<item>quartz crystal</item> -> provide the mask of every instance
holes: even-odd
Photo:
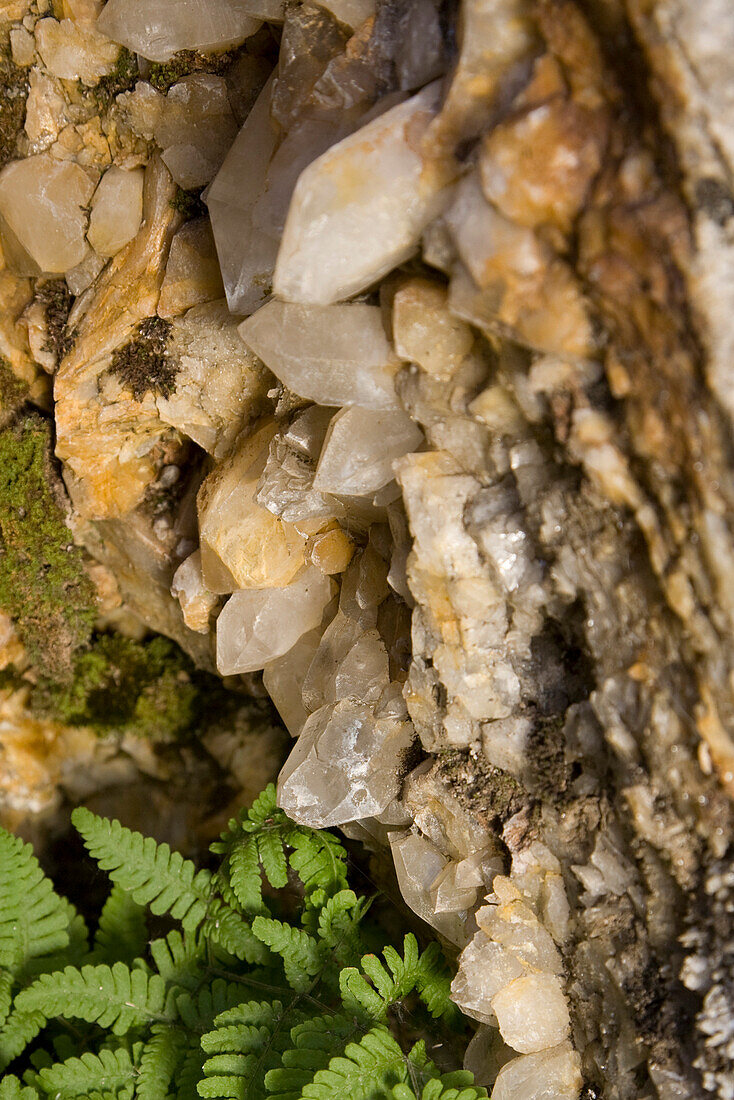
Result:
[[[355,406],[341,410],[331,421],[316,472],[313,488],[319,491],[358,496],[374,492],[392,480],[394,461],[418,447],[422,439],[422,433],[408,415],[399,410],[372,410]]]
[[[98,601],[95,631],[163,632],[236,691],[268,692],[295,744],[278,782],[278,799],[297,822],[340,827],[389,861],[407,905],[458,953],[451,996],[479,1025],[465,1060],[496,1100],[734,1100],[731,913],[734,907],[734,494],[731,439],[734,420],[734,128],[730,0],[539,0],[303,0],[0,0],[6,56],[0,123],[0,426],[52,417],[70,540],[83,544]],[[185,746],[238,795],[272,773],[287,731],[249,737],[251,699]],[[45,676],[0,611],[0,666],[25,686],[0,689],[0,751],[18,771],[58,734],[26,713]],[[64,773],[55,747],[52,768],[18,796],[37,810],[57,804]],[[159,798],[183,788],[151,748],[135,757],[155,774]],[[202,787],[209,834],[230,815]],[[103,780],[90,766],[67,793],[74,802]],[[0,775],[0,817],[19,793]],[[118,777],[137,792],[126,757]]]
[[[466,943],[465,912],[436,912],[430,890],[448,865],[448,860],[428,838],[412,832],[403,833],[391,832],[388,836],[398,881],[403,898],[410,908],[422,919],[428,923],[447,939],[459,947]]]
[[[580,1068],[580,1059],[567,1040],[554,1048],[514,1059],[500,1069],[492,1094],[492,1100],[576,1100],[583,1083]]]
[[[63,272],[82,262],[88,249],[85,235],[88,221],[86,210],[95,188],[95,178],[76,163],[56,159],[45,153],[8,164],[0,173],[0,217],[19,247],[37,271],[52,273]]]
[[[222,77],[205,73],[193,73],[176,82],[168,93],[154,132],[155,139],[163,150],[163,159],[176,182],[185,189],[199,188],[212,181],[228,152],[237,131],[235,119],[230,106],[226,82]]]
[[[206,200],[210,214],[229,307],[233,312],[248,315],[267,298],[278,249],[278,241],[253,225],[253,210],[266,185],[268,168],[277,144],[277,132],[270,118],[272,79],[266,83],[233,144],[219,172],[208,190]]]
[[[496,1016],[503,1039],[512,1047],[522,1053],[533,1053],[556,1045],[566,1038],[569,1032],[569,1013],[561,982],[557,976],[543,973],[527,973],[509,982],[491,998],[491,1006]]]
[[[172,240],[158,305],[158,315],[168,320],[183,313],[189,308],[205,302],[211,302],[224,297],[224,289],[210,222],[205,216],[188,221],[176,234]]]
[[[98,29],[110,38],[151,61],[164,62],[183,49],[210,51],[227,49],[243,41],[258,29],[260,22],[249,14],[247,6],[242,0],[143,0],[108,0],[97,22]]]
[[[325,305],[358,293],[411,255],[417,246],[421,232],[444,205],[451,172],[444,163],[432,161],[421,153],[419,141],[436,110],[440,89],[433,85],[383,114],[321,156],[300,175],[290,207],[275,271],[274,289],[285,301]],[[410,130],[412,143],[406,144],[404,134]]]
[[[208,589],[203,579],[201,564],[201,554],[198,549],[181,563],[174,575],[171,587],[171,593],[180,603],[185,624],[192,630],[201,633],[208,633],[212,615],[219,603],[219,597]]]
[[[87,239],[99,255],[105,257],[113,256],[137,234],[142,218],[143,196],[143,169],[126,170],[113,166],[104,174],[92,198],[90,219]]]
[[[279,778],[279,803],[286,812],[312,827],[323,828],[380,814],[397,795],[399,788],[399,772],[413,738],[412,727],[403,710],[388,706],[384,713],[352,697],[320,708],[310,715]]]
[[[394,376],[400,364],[386,337],[379,308],[361,303],[326,306],[305,306],[273,301],[260,309],[240,326],[240,334],[245,343],[258,355],[283,383],[300,396],[327,406],[359,405],[366,409],[397,409],[399,405],[394,389]]]
[[[303,634],[315,628],[321,621],[326,606],[332,598],[331,582],[325,575],[312,567],[307,567],[288,585],[277,588],[237,591],[228,600],[217,621],[217,667],[222,675],[231,675],[259,670],[292,648]]]
[[[265,665],[263,673],[263,682],[285,725],[293,737],[297,737],[301,732],[308,716],[302,697],[302,686],[307,671],[317,651],[323,633],[319,627],[304,633],[284,655],[274,659]]]
[[[256,502],[255,496],[259,477],[265,464],[269,443],[275,431],[275,424],[265,422],[251,435],[246,434],[229,457],[206,478],[199,493],[198,504],[203,573],[206,582],[214,592],[228,593],[240,588],[279,588],[291,583],[305,563],[305,538],[290,524],[280,520]]]

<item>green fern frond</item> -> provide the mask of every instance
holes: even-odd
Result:
[[[211,892],[211,872],[197,869],[194,864],[164,843],[159,845],[152,839],[124,827],[117,821],[98,817],[82,806],[73,810],[72,821],[81,835],[90,854],[109,875],[112,881],[130,893],[138,904],[148,906],[154,915],[168,913],[190,931],[196,928],[206,914]]]
[[[13,997],[13,989],[14,983],[13,976],[9,970],[0,969],[0,1027],[4,1024],[11,1010]]]
[[[293,849],[289,861],[304,887],[307,901],[314,907],[321,907],[329,897],[348,887],[346,851],[338,838],[327,831],[317,831],[298,826],[291,825],[288,835],[288,842]]]
[[[268,1091],[269,1100],[299,1100],[303,1089],[319,1070],[327,1068],[331,1058],[342,1052],[349,1041],[355,1037],[356,1031],[354,1021],[340,1014],[329,1014],[308,1019],[292,1027],[290,1032],[291,1046],[282,1053],[282,1066],[271,1070],[265,1075],[265,1085]]]
[[[189,1041],[180,1066],[176,1071],[173,1096],[175,1096],[175,1100],[199,1100],[198,1085],[202,1078],[202,1066],[204,1059],[198,1040],[198,1035]]]
[[[185,1033],[180,1029],[165,1025],[152,1025],[150,1037],[143,1047],[139,1067],[139,1075],[136,1086],[136,1100],[166,1100],[172,1082],[175,1078],[187,1051],[187,1041]]]
[[[243,807],[236,818],[230,819],[227,829],[221,834],[219,840],[210,845],[210,852],[222,856],[228,855],[233,845],[239,842],[243,835],[260,832],[265,824],[269,827],[286,827],[292,824],[277,806],[275,784],[271,783],[261,793],[249,809]]]
[[[440,1018],[452,1024],[461,1019],[461,1013],[451,998],[451,985],[452,975],[441,948],[437,942],[433,942],[422,952],[418,961],[418,968],[415,978],[415,985],[421,1000],[425,1005],[433,1018]],[[409,937],[405,937],[406,945]]]
[[[51,882],[44,874],[33,853],[32,846],[0,828],[0,965],[19,978],[32,960],[68,947],[69,906],[55,891]]]
[[[297,928],[273,918],[258,916],[253,921],[252,930],[256,937],[275,953],[281,956],[286,978],[291,987],[298,993],[306,992],[324,965],[325,959],[319,942],[302,929]]]
[[[228,860],[229,884],[244,912],[254,915],[262,911],[262,883],[257,837],[249,837],[233,847]]]
[[[218,945],[231,956],[254,965],[265,965],[272,960],[264,943],[255,935],[252,927],[241,915],[217,899],[211,903],[208,914],[201,928],[202,935],[212,943]]]
[[[190,1031],[202,1034],[209,1030],[214,1020],[224,1012],[241,1004],[244,990],[241,983],[229,982],[218,977],[209,985],[204,987],[195,994],[185,992],[175,997],[177,1013],[186,1028]]]
[[[330,949],[338,966],[345,966],[356,957],[360,956],[363,950],[362,938],[360,934],[360,925],[370,904],[370,899],[357,897],[352,889],[339,891],[329,899],[318,914],[318,936]]]
[[[361,1012],[374,1020],[384,1020],[390,1006],[410,995],[415,990],[434,1018],[451,1016],[459,1012],[450,1000],[450,975],[438,943],[433,943],[421,954],[414,934],[405,935],[403,956],[390,945],[383,949],[384,964],[375,954],[363,955],[359,967],[344,967],[339,974],[340,988],[344,1004],[350,1011]]]
[[[121,1035],[132,1027],[165,1019],[165,983],[159,975],[150,975],[141,969],[132,969],[119,962],[110,967],[103,965],[87,965],[81,968],[67,967],[62,971],[42,976],[15,997],[17,1010],[23,1013],[43,1012],[47,1017],[79,1018],[111,1030],[116,1035]]]
[[[65,1100],[77,1097],[87,1097],[94,1093],[111,1094],[120,1097],[133,1095],[133,1088],[138,1076],[138,1069],[134,1064],[128,1051],[122,1048],[117,1050],[101,1050],[98,1054],[86,1053],[40,1071],[37,1076],[37,1083],[41,1092],[60,1100]]]
[[[359,1042],[348,1044],[343,1055],[332,1058],[327,1068],[317,1071],[312,1082],[304,1086],[301,1094],[304,1100],[382,1100],[389,1097],[395,1085],[406,1080],[408,1073],[406,1058],[397,1042],[386,1027],[377,1025],[363,1035]]]
[[[459,1071],[436,1078],[426,1083],[422,1090],[416,1091],[405,1083],[394,1086],[391,1094],[392,1100],[485,1100],[489,1095],[485,1088],[473,1084],[471,1072]]]
[[[0,1083],[0,1100],[38,1100],[39,1093],[32,1087],[24,1086],[18,1078],[12,1075],[4,1075]]]
[[[111,964],[116,961],[130,963],[145,952],[147,941],[147,929],[144,908],[136,902],[122,886],[114,884],[102,910],[92,952],[91,962]]]
[[[196,934],[182,934],[175,928],[164,937],[152,941],[148,947],[158,973],[169,987],[194,991],[201,985],[206,958],[205,938]]]
[[[4,1070],[15,1058],[19,1056],[38,1035],[46,1023],[46,1017],[41,1009],[24,1011],[18,1008],[16,1003],[0,1031],[0,1071]]]
[[[257,841],[259,857],[266,877],[271,886],[276,889],[283,889],[288,884],[288,875],[285,851],[282,836],[275,831],[265,830],[257,835]]]
[[[303,1018],[303,1014],[278,1001],[261,1002],[251,1001],[240,1005],[215,1017],[213,1030],[202,1036],[201,1049],[209,1056],[203,1064],[204,1077],[198,1086],[201,1097],[243,1098],[255,1100],[268,1096],[264,1082],[268,1071],[278,1066],[283,1053],[292,1044],[288,1029],[291,1023]]]

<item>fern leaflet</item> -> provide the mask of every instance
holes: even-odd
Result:
[[[459,1071],[430,1080],[418,1093],[405,1083],[394,1086],[391,1095],[391,1100],[484,1100],[489,1094],[485,1088],[472,1084],[472,1074],[464,1071]]]
[[[37,1100],[39,1094],[33,1087],[24,1087],[17,1077],[10,1075],[4,1075],[0,1084],[0,1100]]]
[[[164,843],[159,845],[153,840],[122,826],[119,822],[98,817],[82,806],[73,810],[72,821],[81,835],[90,854],[109,875],[112,881],[130,893],[138,904],[148,906],[154,915],[169,913],[175,919],[180,920],[186,930],[193,931],[205,916],[211,892],[211,873],[205,870],[197,871],[194,864]]]
[[[338,1054],[355,1035],[354,1021],[336,1013],[308,1019],[290,1029],[291,1047],[283,1052],[281,1066],[271,1070],[264,1077],[270,1100],[298,1100],[304,1087],[312,1080],[316,1072],[327,1067],[331,1058]]]
[[[147,941],[147,931],[144,908],[140,905],[120,885],[114,884],[102,910],[92,952],[92,962],[109,964],[118,961],[129,963],[144,953]]]
[[[45,1069],[41,1069],[36,1078],[37,1084],[41,1091],[59,1100],[65,1100],[77,1097],[87,1097],[95,1093],[110,1093],[119,1097],[132,1097],[134,1085],[139,1073],[127,1049],[121,1048],[116,1050],[102,1050],[97,1054],[87,1053]]]
[[[71,907],[57,895],[50,880],[44,875],[30,845],[0,828],[0,965],[19,978],[32,960],[66,948],[69,942],[68,927]]]
[[[137,1100],[166,1100],[171,1083],[174,1079],[187,1051],[187,1042],[185,1034],[178,1028],[157,1024],[152,1027],[150,1037],[144,1046],[140,1057],[139,1074],[136,1089]]]
[[[114,1034],[121,1035],[132,1027],[164,1019],[165,983],[159,975],[150,975],[141,969],[132,969],[119,962],[110,967],[103,965],[87,965],[81,968],[67,967],[62,971],[42,976],[16,996],[17,1011],[24,1013],[42,1012],[48,1017],[80,1018],[104,1028],[111,1028]]]
[[[279,1001],[262,1002],[252,1001],[238,1006],[217,1016],[214,1021],[215,1029],[202,1036],[201,1049],[209,1056],[203,1064],[204,1077],[199,1086],[199,1094],[203,1097],[244,1097],[248,1100],[258,1100],[269,1095],[264,1084],[268,1071],[279,1065],[282,1053],[290,1047],[289,1025],[295,1020],[302,1019],[302,1015]]]
[[[0,1071],[4,1070],[37,1036],[46,1023],[46,1017],[43,1011],[39,1009],[24,1011],[18,1008],[16,999],[16,1004],[6,1020],[0,1032]]]
[[[326,1068],[317,1071],[312,1081],[304,1086],[301,1094],[304,1100],[376,1100],[383,1097],[389,1097],[393,1087],[406,1079],[408,1073],[405,1056],[397,1042],[386,1027],[378,1024],[363,1035],[360,1041],[346,1045],[343,1057],[333,1057]]]
[[[282,958],[286,978],[291,987],[297,992],[302,993],[308,989],[323,966],[325,960],[319,942],[305,931],[275,919],[258,916],[253,921],[252,929],[255,936]]]
[[[384,1020],[389,1006],[407,997],[414,989],[433,1017],[453,1016],[457,1011],[450,999],[450,977],[438,944],[432,943],[421,955],[415,936],[411,932],[405,936],[403,956],[388,944],[383,951],[385,963],[373,954],[363,955],[359,968],[346,966],[340,973],[340,986],[344,1002],[352,1011],[365,1013],[369,1019]]]

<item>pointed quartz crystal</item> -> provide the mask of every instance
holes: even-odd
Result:
[[[317,491],[360,496],[375,492],[393,479],[393,462],[408,453],[415,451],[423,439],[420,429],[403,410],[373,410],[357,407],[342,409],[331,421],[317,469],[313,487]]]
[[[367,409],[396,409],[400,406],[394,389],[394,377],[400,363],[385,334],[379,307],[360,303],[325,306],[302,306],[272,300],[241,324],[239,331],[242,339],[266,364],[287,387],[297,394],[326,406],[359,405]]]
[[[290,302],[327,305],[359,293],[409,257],[416,248],[423,230],[441,211],[453,173],[446,163],[429,160],[421,151],[421,138],[434,116],[441,96],[438,81],[381,115],[327,151],[302,172],[294,192],[277,261],[274,279],[275,294]]]
[[[232,312],[248,315],[267,299],[278,248],[278,241],[253,224],[253,210],[265,187],[269,165],[277,144],[277,134],[270,117],[270,108],[273,79],[267,81],[206,195],[229,308]]]
[[[238,591],[231,596],[217,620],[217,666],[221,675],[234,675],[258,670],[289,651],[298,641],[300,637],[320,624],[326,607],[332,597],[332,581],[318,570],[308,566],[287,587]]]
[[[383,711],[349,697],[337,703],[323,706],[309,717],[279,777],[279,805],[295,820],[314,828],[324,828],[379,815],[398,794],[400,770],[413,738],[413,729],[403,709],[391,705]]]

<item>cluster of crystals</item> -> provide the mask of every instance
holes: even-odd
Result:
[[[556,702],[557,647],[549,632],[577,594],[560,564],[550,585],[525,513],[547,488],[546,457],[532,432],[546,405],[596,380],[591,327],[578,281],[565,258],[567,235],[600,163],[605,121],[585,72],[568,81],[551,54],[541,55],[521,0],[465,0],[460,48],[450,73],[439,4],[417,0],[403,9],[353,0],[283,6],[276,0],[109,0],[89,32],[109,74],[120,43],[142,56],[141,74],[169,62],[179,50],[218,51],[253,43],[225,75],[196,71],[157,87],[143,78],[114,105],[127,153],[113,161],[60,155],[61,116],[49,124],[49,140],[0,172],[0,232],[20,275],[64,273],[77,299],[68,324],[75,337],[54,378],[57,443],[81,537],[115,571],[127,602],[149,623],[229,678],[258,672],[296,742],[279,780],[279,801],[293,817],[313,826],[337,826],[390,849],[407,904],[462,952],[453,996],[482,1025],[467,1057],[480,1080],[495,1081],[494,1100],[575,1100],[581,1087],[580,1058],[572,1047],[560,956],[570,931],[561,866],[519,813],[507,812],[501,844],[454,801],[430,761],[414,769],[417,731],[424,748],[472,750],[511,783],[533,783],[531,738],[573,701]],[[570,448],[622,500],[631,489],[602,417],[581,406],[568,413]],[[175,366],[175,385],[137,389],[112,364],[154,314],[169,324],[165,354]],[[206,187],[207,214],[180,225],[176,187]],[[67,77],[33,25],[47,92]],[[277,69],[270,75],[262,23],[283,23]],[[81,19],[50,20],[58,40],[81,34]],[[552,543],[555,517],[552,495],[536,529]],[[499,125],[492,110],[518,86],[515,108]],[[513,359],[527,353],[531,369],[513,372]],[[578,872],[592,882],[594,858]]]

